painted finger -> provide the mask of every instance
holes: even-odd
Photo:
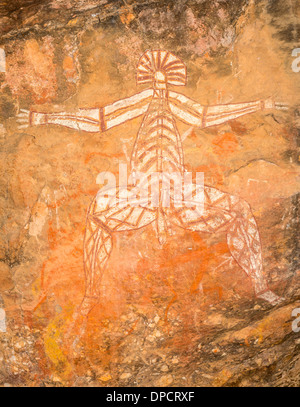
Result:
[[[283,102],[276,102],[275,104],[276,108],[277,106],[280,107],[287,107],[288,109],[289,105],[290,104]]]

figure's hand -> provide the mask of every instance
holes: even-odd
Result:
[[[29,119],[30,111],[24,109],[20,109],[20,113],[17,116],[17,118],[18,128],[21,129],[27,128],[29,125]]]
[[[280,297],[274,293],[270,290],[267,291],[261,294],[257,294],[257,297],[262,299],[268,302],[273,305],[277,305],[283,303],[285,299],[281,297]]]
[[[283,102],[275,102],[273,98],[267,98],[264,103],[265,109],[269,109],[284,110],[288,110],[289,106],[287,103]]]

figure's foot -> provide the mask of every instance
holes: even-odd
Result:
[[[87,320],[88,315],[90,312],[98,302],[98,298],[94,297],[84,297],[82,302],[75,310],[73,314],[71,322],[65,336],[65,341],[70,344],[74,345],[74,343],[78,341],[84,334],[86,328]]]
[[[98,303],[99,302],[99,298],[94,296],[95,297],[89,296],[85,296],[81,303],[76,312],[80,315],[84,317],[87,317],[88,315],[92,310]]]
[[[64,337],[64,341],[66,345],[68,348],[72,348],[75,342],[76,342],[84,335],[87,319],[88,318],[81,315],[75,310],[71,320],[69,321]]]
[[[257,297],[262,299],[268,302],[273,305],[277,305],[283,302],[284,300],[284,298],[277,295],[273,292],[271,290],[267,290],[267,291],[260,293],[257,294]]]

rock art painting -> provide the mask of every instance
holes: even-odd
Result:
[[[190,208],[194,200],[195,208],[201,204],[193,196],[196,191],[190,191],[190,196],[185,196],[177,207],[173,195],[171,205],[165,205],[162,186],[156,179],[171,176],[174,172],[184,177],[184,162],[182,141],[174,120],[181,120],[191,126],[203,128],[217,125],[260,110],[271,109],[287,109],[286,105],[268,100],[210,106],[204,106],[176,92],[169,91],[168,86],[184,86],[186,82],[186,65],[170,51],[145,51],[139,62],[137,69],[137,84],[151,84],[151,88],[126,99],[121,100],[105,107],[93,109],[82,109],[73,114],[65,112],[50,114],[23,110],[18,117],[21,129],[29,125],[57,124],[87,132],[101,132],[143,115],[143,120],[135,142],[130,164],[131,172],[140,171],[147,177],[151,176],[150,187],[156,182],[158,186],[158,205],[146,202],[136,205],[131,204],[136,201],[136,195],[131,196],[131,189],[125,190],[128,199],[121,199],[117,204],[111,201],[107,203],[98,198],[92,203],[87,216],[87,227],[84,245],[84,261],[86,280],[86,294],[80,309],[80,313],[87,314],[100,296],[101,277],[112,250],[112,233],[140,229],[155,221],[159,242],[163,244],[166,238],[167,224],[173,224],[188,230],[212,233],[216,233],[220,230],[226,230],[228,246],[233,257],[252,280],[257,296],[275,305],[280,299],[268,287],[263,275],[260,237],[255,219],[248,204],[237,197],[227,194],[209,186],[204,186],[204,212]],[[119,188],[116,192],[118,197],[123,194]]]
[[[0,386],[159,386],[299,386],[299,338],[295,319],[300,311],[299,230],[299,188],[300,80],[297,30],[300,14],[299,2],[260,1],[236,0],[232,2],[211,1],[87,2],[61,0],[45,4],[14,2],[0,8],[2,25],[0,82],[1,202],[0,267]]]

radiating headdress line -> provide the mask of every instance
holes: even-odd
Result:
[[[153,83],[156,72],[160,72],[164,75],[166,84],[178,86],[182,86],[186,85],[186,80],[187,76],[185,64],[177,57],[173,53],[165,51],[153,51],[147,50],[140,59],[137,68],[137,84]]]

